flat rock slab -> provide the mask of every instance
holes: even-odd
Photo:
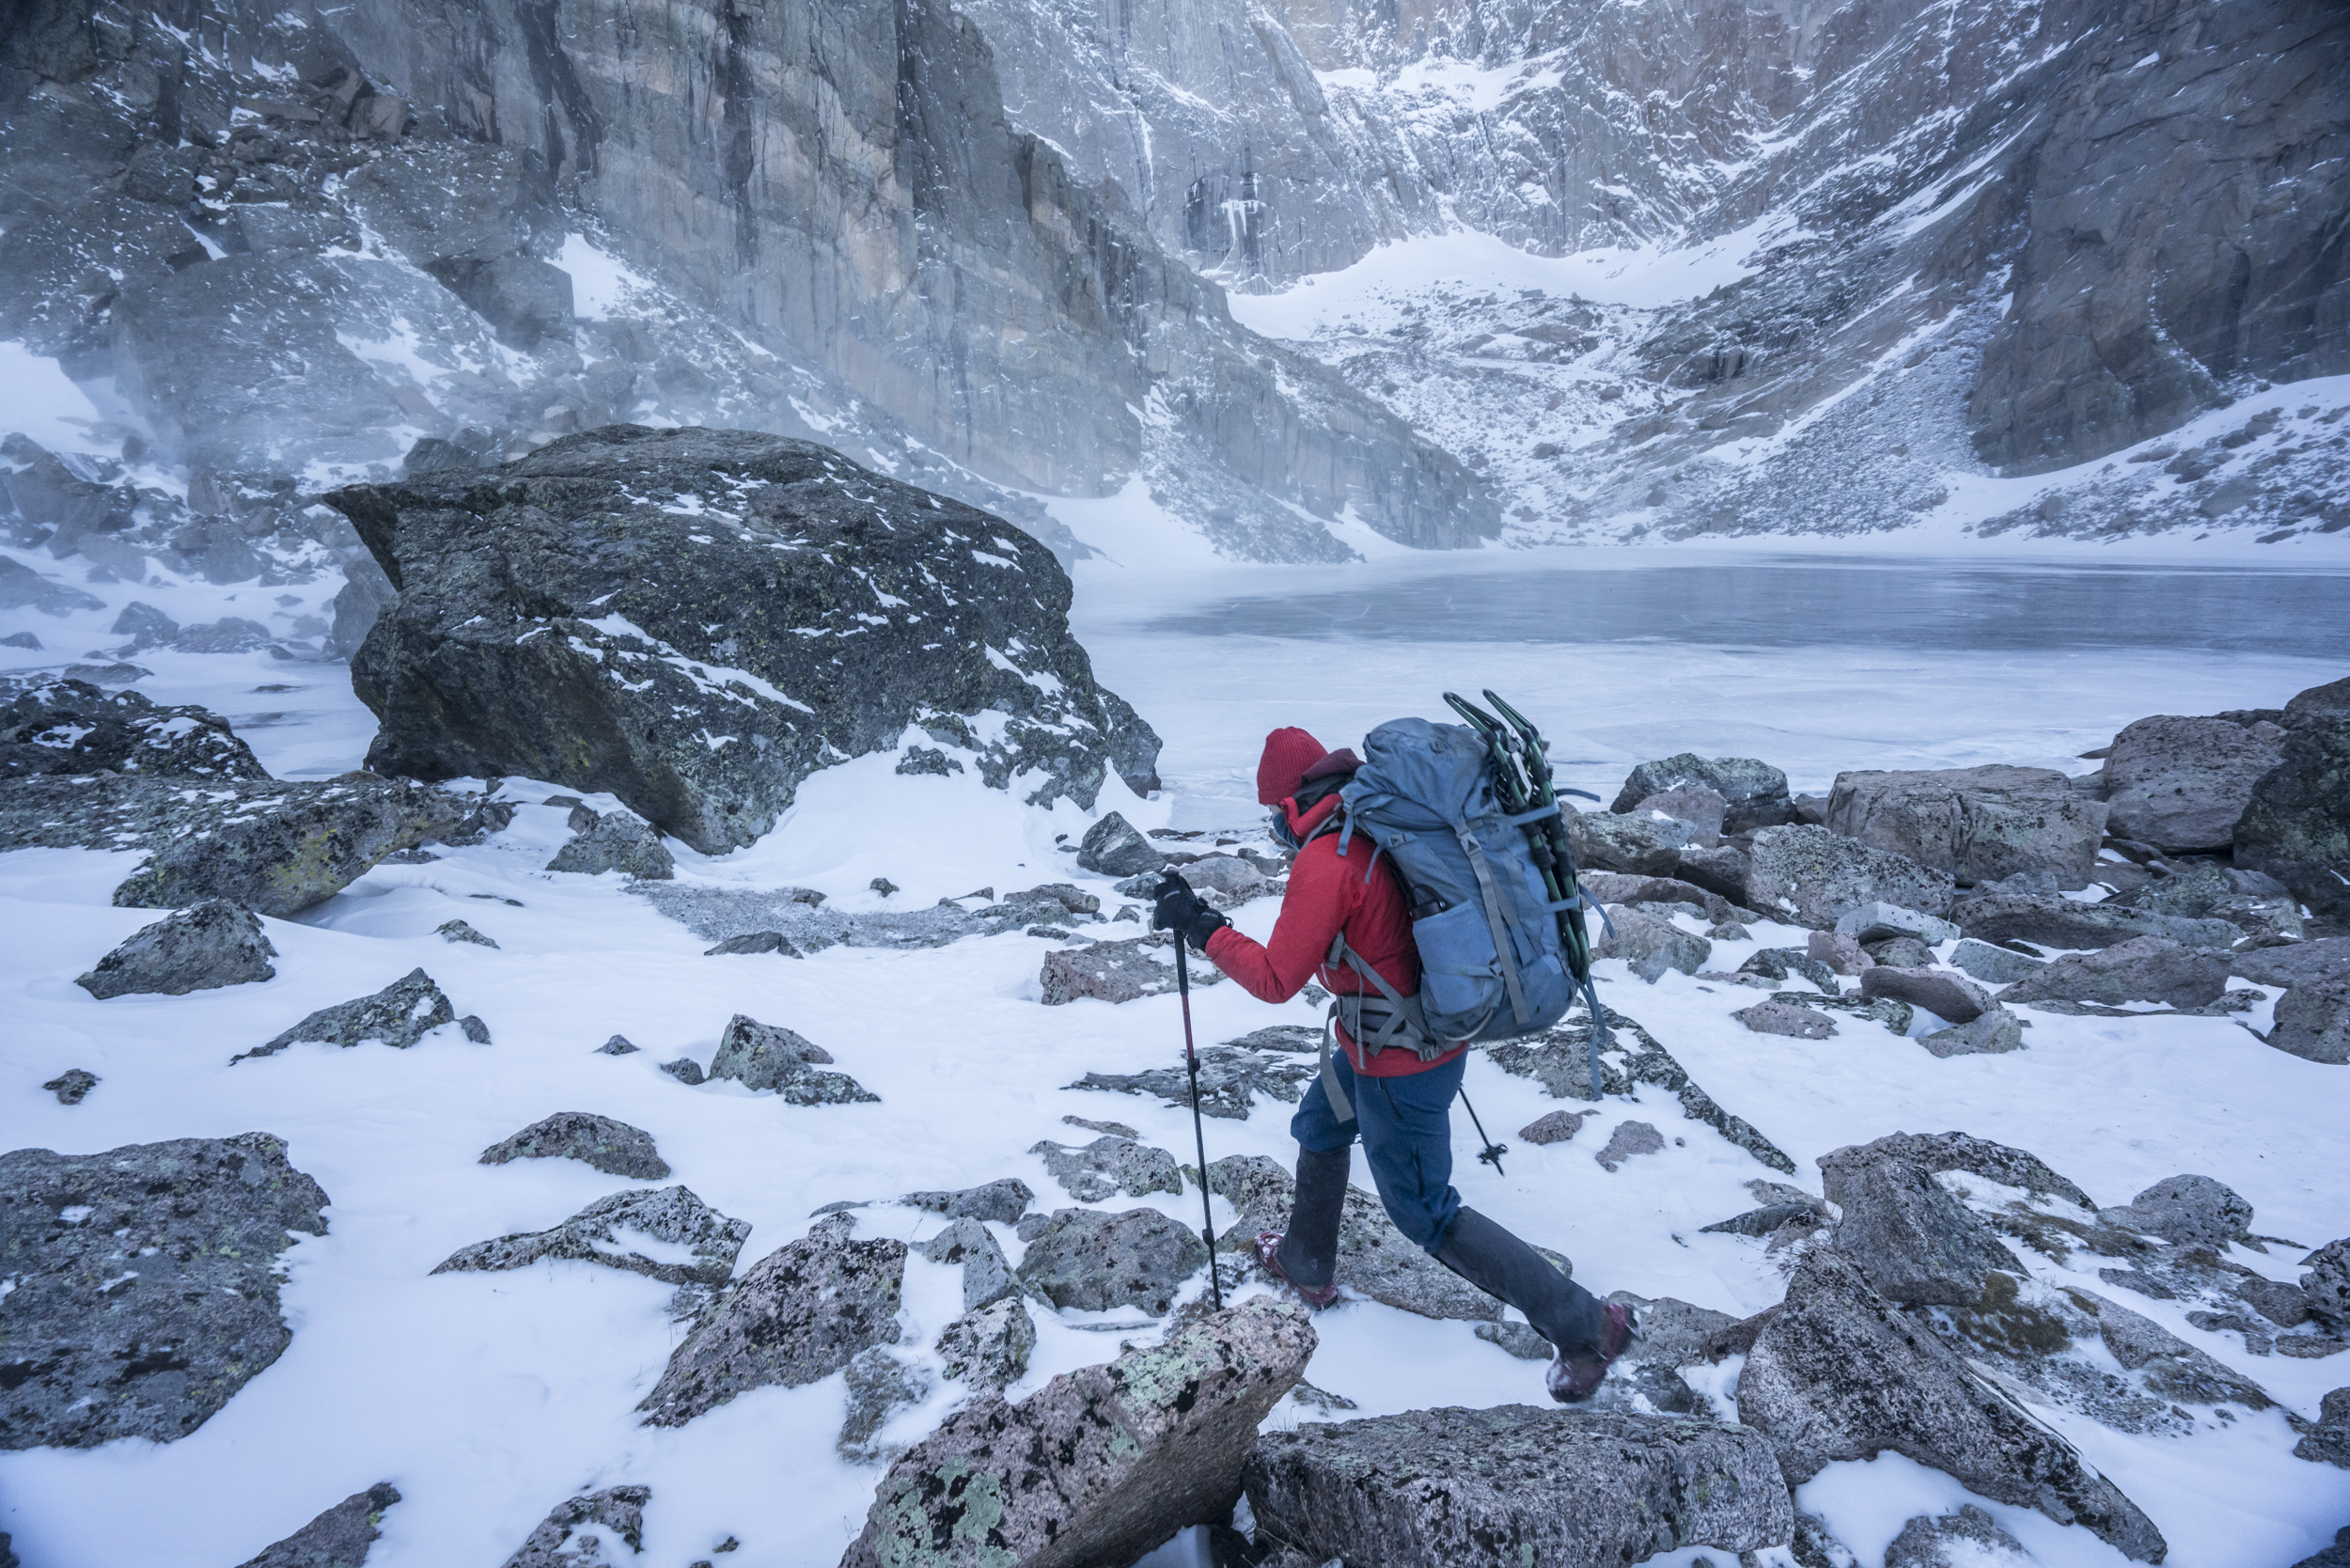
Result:
[[[662,1180],[671,1175],[671,1168],[660,1156],[651,1135],[614,1119],[586,1112],[558,1112],[516,1133],[483,1152],[479,1164],[503,1164],[518,1158],[560,1157],[577,1159],[601,1171],[643,1180]]]
[[[1010,1224],[1022,1218],[1036,1196],[1025,1182],[1008,1176],[966,1190],[909,1192],[899,1200],[906,1205],[955,1218],[968,1218]]]
[[[223,899],[206,899],[140,930],[104,956],[75,982],[101,1000],[131,994],[182,995],[197,990],[264,981],[274,978],[275,951],[256,915]]]
[[[1202,1114],[1229,1120],[1246,1120],[1257,1095],[1294,1105],[1319,1072],[1319,1064],[1229,1045],[1209,1046],[1198,1051],[1198,1104]],[[1182,1067],[1167,1066],[1126,1074],[1089,1072],[1068,1089],[1152,1095],[1168,1106],[1188,1109],[1191,1103],[1191,1075]]]
[[[1184,1526],[1207,1520],[1230,1505],[1259,1424],[1299,1379],[1318,1341],[1305,1312],[1293,1304],[1260,1297],[1225,1311],[1195,1317],[1156,1346],[1128,1352],[1110,1363],[1059,1375],[1016,1405],[991,1396],[966,1405],[895,1463],[878,1489],[864,1529],[841,1560],[842,1568],[1084,1568],[1132,1561]]]
[[[380,1537],[383,1515],[401,1499],[401,1494],[388,1482],[380,1482],[321,1513],[301,1529],[242,1564],[240,1568],[361,1568],[371,1545]]]
[[[1699,1544],[1732,1554],[1786,1544],[1794,1533],[1794,1509],[1771,1445],[1760,1434],[1711,1420],[1617,1413],[1575,1413],[1507,1405],[1484,1410],[1444,1408],[1336,1423],[1312,1423],[1260,1436],[1245,1469],[1245,1485],[1261,1536],[1305,1553],[1308,1561],[1340,1557],[1351,1568],[1523,1568],[1527,1564],[1621,1564]]]
[[[750,1222],[729,1218],[710,1208],[682,1184],[656,1190],[625,1192],[598,1200],[550,1230],[509,1235],[462,1248],[431,1271],[434,1274],[513,1269],[551,1259],[591,1262],[644,1275],[672,1284],[722,1284],[730,1277],[735,1260],[751,1231]],[[691,1262],[647,1255],[682,1247],[693,1257]],[[669,1247],[647,1248],[640,1236]]]
[[[1935,916],[1948,913],[1955,887],[1948,872],[1817,826],[1791,824],[1761,829],[1751,839],[1744,902],[1752,909],[1817,929],[1832,929],[1843,916],[1873,903],[1885,902]]]
[[[267,779],[271,776],[225,718],[197,705],[162,706],[129,689],[108,690],[74,678],[21,682],[0,678],[0,780],[41,775],[138,774],[194,781]]]
[[[146,850],[149,857],[113,892],[116,906],[182,908],[214,896],[271,917],[288,917],[330,897],[392,854],[425,842],[467,840],[505,826],[507,812],[481,800],[415,784],[356,774],[320,783],[226,779],[192,786],[187,779],[102,773],[79,777],[36,776],[0,783],[0,850],[34,846]]]
[[[1837,1033],[1835,1023],[1807,1007],[1765,999],[1731,1014],[1752,1032],[1805,1039],[1825,1039]]]
[[[1531,1144],[1545,1145],[1568,1141],[1579,1131],[1585,1120],[1597,1112],[1572,1112],[1560,1110],[1547,1113],[1520,1129],[1519,1137]]]
[[[1073,902],[1061,890],[1070,885],[1052,885],[1009,893],[1000,901],[971,910],[953,901],[902,913],[878,911],[851,914],[829,908],[805,888],[744,889],[635,880],[624,887],[704,939],[721,945],[748,940],[738,951],[786,951],[802,957],[836,946],[906,949],[941,947],[967,937],[995,935],[1041,923],[1065,925],[1074,920],[1095,921],[1098,916],[1070,902],[1099,902],[1092,894]]]
[[[1098,1311],[1131,1305],[1157,1316],[1167,1312],[1182,1283],[1209,1264],[1206,1244],[1189,1228],[1154,1209],[1135,1209],[1114,1214],[1089,1209],[1066,1208],[1025,1218],[1018,1231],[1027,1247],[1017,1272],[1026,1289],[1058,1309]]]
[[[192,1433],[283,1352],[292,1334],[280,1318],[277,1258],[294,1240],[290,1231],[323,1235],[327,1197],[315,1181],[289,1165],[283,1141],[258,1131],[225,1139],[180,1139],[71,1156],[31,1148],[0,1155],[0,1215],[14,1287],[0,1303],[0,1448],[91,1447],[130,1435],[165,1443]]]
[[[1663,1136],[1653,1124],[1637,1121],[1627,1121],[1617,1125],[1606,1147],[1594,1155],[1595,1161],[1611,1173],[1618,1171],[1628,1160],[1637,1155],[1661,1152],[1665,1146]]]
[[[2166,937],[2142,935],[2091,952],[2066,954],[2029,973],[1999,994],[2003,1004],[2060,1000],[2118,1006],[2130,1002],[2154,1002],[2182,1009],[2204,1006],[2220,998],[2232,967],[2232,954],[2203,948],[2190,948]]]
[[[2232,956],[2232,974],[2259,984],[2288,987],[2350,975],[2350,937],[2312,938],[2302,943],[2248,950]]]
[[[352,663],[352,687],[383,720],[369,765],[411,777],[522,776],[613,794],[662,830],[708,854],[751,843],[771,828],[802,780],[832,760],[897,748],[912,714],[996,789],[1024,775],[1031,805],[1066,797],[1088,808],[1112,770],[1139,792],[1154,788],[1157,739],[1126,704],[1100,687],[1067,622],[1071,584],[1044,544],[989,514],[862,468],[826,447],[748,431],[616,425],[555,441],[494,472],[436,472],[332,494],[401,595],[384,610]],[[983,733],[971,719],[991,709],[1004,716]]]
[[[421,966],[375,994],[315,1011],[262,1045],[233,1059],[268,1057],[299,1043],[329,1043],[347,1048],[370,1041],[403,1049],[412,1046],[432,1030],[457,1021],[452,1004]]]
[[[2048,965],[2046,961],[1974,938],[1962,939],[1953,950],[1950,963],[1977,980],[1995,985],[2004,985],[2024,980]]]
[[[2226,920],[2169,916],[2107,903],[2086,904],[2052,894],[1982,892],[1960,899],[1950,907],[1950,917],[1972,937],[1994,943],[2020,940],[2038,947],[2069,949],[2100,949],[2141,936],[2165,936],[2189,947],[2227,949],[2243,937],[2242,929]]]
[[[1889,1157],[1903,1160],[1931,1173],[1960,1169],[2036,1195],[2051,1195],[2092,1212],[2098,1207],[2087,1193],[2031,1152],[1955,1131],[1934,1136],[1896,1132],[1864,1145],[1847,1146],[1819,1157],[1818,1162],[1824,1172],[1836,1166]]]
[[[1856,1264],[1834,1250],[1813,1250],[1798,1264],[1782,1306],[1761,1325],[1740,1376],[1737,1397],[1740,1420],[1774,1440],[1789,1483],[1800,1485],[1831,1463],[1894,1451],[1950,1475],[1982,1497],[2039,1510],[2060,1524],[2080,1524],[2134,1560],[2158,1563],[2168,1550],[2161,1534],[2134,1503],[2084,1463],[2072,1446],[1970,1371],[1955,1353],[1871,1289]]]
[[[1183,1188],[1179,1166],[1171,1152],[1121,1137],[1106,1135],[1085,1146],[1073,1148],[1048,1140],[1039,1142],[1027,1152],[1043,1159],[1048,1173],[1079,1202],[1097,1202],[1118,1195],[1138,1197],[1160,1191],[1180,1194]]]
[[[1048,954],[1041,971],[1042,1000],[1049,1007],[1087,998],[1120,1003],[1176,991],[1177,980],[1171,939],[1164,933],[1137,938],[1098,942]],[[1219,982],[1226,977],[1204,958],[1194,957],[1189,962],[1190,983],[1196,988]]]
[[[807,1235],[761,1259],[706,1309],[673,1354],[654,1388],[638,1407],[650,1426],[677,1426],[753,1388],[771,1386],[800,1387],[830,1375],[869,1347],[897,1343],[901,1334],[898,1320],[907,1247],[897,1239],[852,1240],[843,1227],[820,1224]]]
[[[1983,1297],[1992,1270],[2024,1277],[2023,1265],[1980,1219],[1923,1169],[1888,1154],[1868,1159],[1830,1156],[1823,1160],[1827,1200],[1843,1212],[1833,1237],[1834,1247],[1855,1261],[1872,1288],[1888,1299],[1906,1304],[1973,1307]]]
[[[1962,1055],[2000,1054],[2023,1048],[2024,1043],[2021,1021],[2005,1008],[1995,1007],[1966,1023],[1933,1032],[1919,1038],[1919,1043],[1930,1054],[1942,1058]]]
[[[1906,968],[1878,964],[1861,974],[1861,995],[1865,1000],[1894,999],[1929,1011],[1954,1025],[1968,1024],[1993,1008],[1992,995],[1984,986],[1964,975],[1932,968]]]

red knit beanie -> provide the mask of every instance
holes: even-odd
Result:
[[[1277,729],[1267,735],[1257,776],[1260,804],[1271,807],[1296,793],[1310,768],[1329,755],[1325,747],[1304,729],[1292,728]]]

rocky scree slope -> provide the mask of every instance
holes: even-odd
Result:
[[[1319,522],[1347,514],[1415,545],[1451,546],[1493,532],[1499,517],[1466,469],[1308,357],[1258,340],[1231,324],[1219,289],[1159,250],[1118,188],[1081,179],[1050,143],[1006,123],[990,42],[941,3],[728,12],[683,0],[654,12],[594,7],[556,26],[533,6],[380,0],[328,11],[210,0],[185,15],[122,0],[59,0],[12,13],[0,42],[0,333],[60,360],[133,434],[174,463],[222,471],[319,469],[356,478],[430,435],[505,456],[620,417],[745,425],[827,442],[1005,510],[1001,487],[1062,494],[1112,494],[1136,477],[1236,554],[1327,560],[1352,554]]]
[[[333,493],[400,591],[352,660],[353,686],[383,721],[368,765],[427,779],[518,774],[617,795],[658,827],[710,854],[751,843],[771,827],[801,780],[826,763],[900,745],[912,725],[961,756],[936,755],[940,771],[970,764],[992,786],[1020,784],[1032,805],[1067,796],[1089,808],[1112,769],[1140,792],[1155,788],[1156,735],[1120,698],[1095,684],[1088,657],[1067,628],[1071,584],[1044,546],[992,516],[859,468],[823,447],[750,432],[614,427],[561,440],[490,474],[457,470]]]

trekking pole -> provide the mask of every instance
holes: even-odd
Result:
[[[1501,1165],[1501,1157],[1508,1152],[1508,1146],[1493,1143],[1483,1127],[1464,1090],[1460,1094],[1464,1106],[1468,1112],[1483,1147],[1478,1157],[1480,1162],[1492,1164],[1498,1174],[1506,1174]]]
[[[1213,1215],[1198,1087],[1198,1062],[1195,1047],[1188,996],[1189,987],[1186,949],[1183,933],[1175,933],[1176,968],[1183,1026],[1186,1058],[1203,1208],[1203,1240],[1207,1247],[1210,1285],[1214,1310],[1222,1311],[1223,1306],[1215,1262],[1215,1241],[1213,1229]]]

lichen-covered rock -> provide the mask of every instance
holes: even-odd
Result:
[[[1103,875],[1124,878],[1159,871],[1167,863],[1167,857],[1119,812],[1111,810],[1091,825],[1081,839],[1077,860],[1081,869]]]
[[[2028,975],[1999,994],[2001,1004],[2026,1004],[2048,999],[2119,1006],[2130,1002],[2155,1002],[2181,1009],[2201,1007],[2220,998],[2232,967],[2229,954],[2203,948],[2189,948],[2165,937],[2145,935],[2089,952],[2066,954]]]
[[[215,896],[271,917],[288,917],[331,896],[395,852],[431,840],[463,840],[505,825],[505,810],[481,800],[402,781],[352,774],[322,783],[207,779],[198,789],[182,778],[109,773],[73,777],[44,775],[0,783],[0,850],[35,846],[147,850],[149,857],[114,891],[117,906],[181,908]]]
[[[1178,1164],[1170,1152],[1123,1137],[1106,1135],[1083,1147],[1073,1148],[1044,1139],[1027,1152],[1043,1159],[1049,1174],[1079,1202],[1096,1202],[1120,1194],[1139,1198],[1156,1190],[1181,1194],[1183,1184]]]
[[[643,1510],[652,1494],[650,1486],[623,1485],[576,1497],[556,1506],[502,1568],[602,1568],[619,1558],[605,1556],[604,1546],[625,1545],[633,1556],[642,1551]]]
[[[1709,1419],[1606,1412],[1581,1413],[1506,1405],[1489,1409],[1441,1408],[1338,1423],[1308,1423],[1261,1435],[1249,1456],[1244,1482],[1260,1537],[1303,1552],[1308,1562],[1334,1557],[1364,1565],[1444,1564],[1449,1568],[1520,1568],[1527,1563],[1622,1563],[1699,1544],[1735,1554],[1785,1544],[1794,1533],[1794,1509],[1770,1446],[1760,1435]]]
[[[787,1027],[763,1025],[741,1013],[731,1017],[708,1071],[709,1078],[732,1078],[756,1090],[774,1091],[790,1104],[807,1105],[878,1102],[880,1097],[866,1090],[848,1074],[822,1071],[816,1064],[833,1062],[831,1055]]]
[[[550,1230],[512,1234],[461,1248],[431,1272],[434,1273],[509,1270],[550,1259],[591,1262],[644,1275],[670,1284],[722,1285],[732,1274],[734,1262],[751,1231],[750,1222],[729,1218],[708,1206],[682,1184],[661,1189],[623,1192],[597,1200]],[[630,1231],[686,1248],[694,1262],[655,1260],[635,1249]]]
[[[1595,933],[1590,950],[1593,959],[1619,958],[1624,960],[1633,975],[1653,985],[1668,968],[1694,975],[1702,969],[1712,951],[1709,939],[1683,931],[1663,915],[1622,906],[1607,908],[1608,921]]]
[[[1257,1094],[1294,1105],[1319,1072],[1318,1063],[1246,1049],[1237,1044],[1201,1047],[1198,1051],[1198,1095],[1199,1109],[1206,1115],[1230,1120],[1246,1120]],[[1188,1108],[1192,1102],[1191,1075],[1182,1066],[1161,1066],[1132,1074],[1089,1073],[1066,1088],[1159,1096],[1167,1105]]]
[[[926,1191],[908,1193],[899,1200],[909,1206],[947,1215],[950,1219],[967,1218],[1010,1224],[1021,1218],[1034,1200],[1034,1191],[1019,1179],[1005,1177],[972,1188],[954,1191]]]
[[[1822,1013],[1803,1006],[1768,999],[1734,1011],[1730,1015],[1753,1032],[1804,1039],[1823,1039],[1832,1037],[1837,1031],[1835,1024]]]
[[[955,1219],[920,1247],[930,1262],[961,1268],[964,1313],[975,1313],[999,1301],[1019,1298],[1023,1288],[993,1234],[978,1219],[964,1217]]]
[[[1194,1231],[1154,1209],[1135,1209],[1113,1214],[1089,1209],[1063,1208],[1047,1215],[1031,1215],[1021,1224],[1021,1235],[1028,1244],[1017,1272],[1026,1290],[1060,1309],[1097,1311],[1131,1305],[1157,1316],[1167,1312],[1182,1283],[1209,1264],[1206,1246]]]
[[[1808,980],[1825,994],[1835,996],[1840,991],[1835,970],[1823,961],[1812,956],[1808,949],[1777,948],[1760,949],[1741,964],[1738,972],[1768,980],[1784,981],[1796,976]],[[1812,933],[1815,936],[1826,933]]]
[[[2247,946],[2257,947],[2296,943],[2306,938],[2306,926],[2298,902],[2282,884],[2260,871],[2232,866],[2224,868],[2206,858],[2174,868],[2173,873],[2123,893],[2112,901],[2116,905],[2165,916],[2223,920],[2243,930]]]
[[[479,1164],[503,1164],[518,1158],[560,1157],[577,1159],[601,1171],[643,1180],[664,1180],[671,1174],[671,1168],[660,1156],[650,1134],[605,1116],[576,1111],[555,1113],[483,1151]]]
[[[2313,713],[2305,718],[2291,720],[2278,765],[2256,783],[2235,833],[2234,864],[2271,875],[2321,916],[2350,914],[2350,716]]]
[[[2023,1277],[2024,1266],[1984,1224],[1921,1168],[1895,1157],[1859,1158],[1856,1150],[1841,1150],[1821,1158],[1828,1200],[1843,1212],[1833,1235],[1833,1246],[1856,1262],[1877,1294],[1901,1304],[1973,1307],[1982,1298],[1993,1270]]]
[[[1827,829],[1951,875],[1960,885],[1990,882],[2022,872],[2051,872],[2061,887],[2079,888],[2089,882],[2104,836],[2108,807],[2071,787],[2066,776],[2055,770],[1995,764],[1971,768],[1908,772],[1848,771],[1838,776],[1825,817]]]
[[[1950,916],[1970,935],[1989,943],[2019,940],[2041,947],[2072,949],[2100,949],[2141,936],[2163,936],[2190,947],[2228,949],[2244,936],[2242,929],[2224,919],[2186,917],[2142,911],[2115,903],[2089,904],[2048,894],[1985,891],[1956,900]]]
[[[2003,1007],[1995,1006],[1966,1023],[1920,1036],[1919,1043],[1933,1056],[1945,1058],[1954,1056],[2006,1053],[2025,1047],[2021,1020]]]
[[[456,1021],[453,1005],[420,966],[378,993],[315,1011],[262,1045],[241,1055],[236,1059],[272,1056],[297,1043],[323,1043],[350,1048],[371,1040],[398,1048],[412,1047],[430,1031]]]
[[[244,1563],[240,1568],[361,1568],[372,1544],[380,1536],[383,1515],[401,1499],[401,1494],[388,1482],[380,1482],[323,1511],[294,1534],[276,1543]]]
[[[324,1235],[327,1197],[313,1179],[289,1165],[284,1141],[258,1131],[224,1139],[186,1138],[72,1156],[29,1148],[0,1155],[0,1229],[14,1286],[0,1301],[0,1449],[86,1448],[132,1435],[166,1443],[194,1431],[282,1354],[292,1335],[280,1317],[277,1258],[293,1241],[290,1231]]]
[[[1860,976],[1863,1000],[1889,999],[1904,1002],[1957,1025],[1968,1024],[1996,1006],[1989,990],[1964,975],[1937,969],[1902,967],[1878,963]]]
[[[1627,809],[1629,814],[1660,813],[1688,824],[1694,831],[1693,842],[1707,846],[1718,844],[1730,806],[1722,793],[1704,784],[1683,783],[1642,798]]]
[[[2277,765],[2285,731],[2274,723],[2239,724],[2228,718],[2158,715],[2135,721],[2117,734],[2105,760],[2106,794],[2110,807],[2107,832],[2172,853],[2226,848],[2259,780]]]
[[[333,493],[399,590],[352,662],[353,686],[383,721],[369,765],[422,778],[522,775],[616,795],[659,828],[709,854],[748,844],[771,828],[801,780],[831,760],[898,747],[909,724],[973,755],[981,779],[1002,789],[1019,776],[1033,804],[1067,797],[1089,808],[1112,768],[1139,792],[1155,788],[1156,738],[1121,700],[1099,687],[1067,624],[1071,585],[1046,547],[991,515],[863,469],[826,447],[753,432],[618,426],[556,441],[495,473],[437,473]]]
[[[678,1426],[749,1389],[774,1385],[799,1388],[842,1369],[863,1349],[896,1342],[906,1245],[893,1239],[851,1240],[845,1231],[819,1224],[807,1238],[788,1244],[754,1265],[702,1313],[641,1405],[648,1425]]]
[[[1647,877],[1670,877],[1678,867],[1684,847],[1695,842],[1697,835],[1691,824],[1660,812],[1620,813],[1590,811],[1566,815],[1570,840],[1577,865],[1598,871]]]
[[[993,1397],[977,1400],[897,1460],[879,1487],[864,1530],[842,1558],[842,1568],[980,1568],[1016,1562],[1034,1568],[1072,1568],[1131,1561],[1183,1528],[1227,1507],[1240,1487],[1241,1468],[1260,1423],[1300,1377],[1317,1339],[1301,1307],[1261,1297],[1188,1322],[1157,1345],[1131,1351],[1110,1363],[1059,1375],[1016,1405]]]
[[[1948,872],[1817,826],[1792,824],[1763,828],[1752,837],[1742,902],[1751,909],[1818,929],[1831,929],[1842,916],[1873,902],[1886,902],[1933,915],[1948,913],[1954,888]]]
[[[2232,962],[2232,973],[2258,984],[2289,987],[2350,976],[2350,937],[2322,937],[2286,946],[2253,949],[2235,953]]]
[[[2071,1445],[1969,1370],[1953,1351],[1871,1290],[1855,1262],[1833,1249],[1817,1249],[1799,1262],[1781,1308],[1760,1325],[1738,1382],[1739,1420],[1772,1438],[1789,1483],[1800,1485],[1831,1463],[1895,1451],[1951,1476],[1970,1491],[1989,1499],[2038,1509],[2060,1524],[2080,1524],[2133,1560],[2159,1563],[2168,1547],[2151,1520],[2114,1485],[2090,1469]]]
[[[2273,1027],[2266,1041],[2271,1046],[2312,1062],[2333,1065],[2350,1064],[2350,975],[2294,986],[2275,1004]]]
[[[616,870],[633,878],[654,881],[673,879],[675,872],[674,857],[650,823],[625,809],[600,814],[583,806],[572,808],[572,823],[576,834],[544,867],[549,870],[592,875]]]
[[[970,1310],[943,1329],[935,1346],[942,1358],[945,1377],[998,1391],[1025,1376],[1036,1341],[1036,1328],[1025,1304],[1015,1294]]]
[[[2186,1343],[2154,1321],[2085,1290],[2077,1296],[2096,1315],[2099,1339],[2123,1369],[2139,1374],[2150,1392],[2168,1402],[2211,1405],[2236,1403],[2257,1411],[2272,1403],[2261,1389],[2206,1353]]]
[[[873,1441],[876,1434],[897,1411],[922,1401],[933,1387],[929,1372],[909,1363],[885,1347],[874,1346],[859,1353],[849,1363],[844,1376],[848,1406],[836,1447],[842,1456],[854,1463],[867,1463],[881,1457],[885,1450]]]
[[[2034,1568],[2038,1561],[1985,1511],[1972,1504],[1964,1504],[1953,1513],[1939,1516],[1920,1515],[1907,1521],[1886,1551],[1884,1568]]]
[[[1686,786],[1711,790],[1724,798],[1725,813],[1719,832],[1732,835],[1794,821],[1785,773],[1755,759],[1700,757],[1691,752],[1642,763],[1632,769],[1610,809],[1627,813],[1651,795]]]
[[[1047,954],[1040,974],[1042,1003],[1053,1007],[1089,998],[1121,1003],[1174,991],[1178,986],[1172,946],[1164,933],[1136,938],[1097,942]],[[1222,981],[1224,975],[1204,958],[1195,955],[1189,959],[1190,982],[1196,988]]]
[[[263,981],[274,978],[275,951],[256,915],[224,900],[208,898],[140,930],[104,956],[75,982],[101,1000],[130,994],[184,995],[192,991]]]
[[[199,706],[160,706],[133,690],[104,690],[76,679],[20,682],[0,678],[0,780],[41,775],[84,776],[102,772],[204,779],[266,780],[270,776],[226,719]]]
[[[1350,1185],[1342,1204],[1335,1278],[1338,1285],[1383,1304],[1432,1319],[1500,1322],[1503,1305],[1450,1271],[1402,1234],[1374,1195]],[[1213,1162],[1208,1170],[1211,1190],[1230,1200],[1240,1218],[1217,1239],[1217,1261],[1229,1282],[1232,1277],[1267,1278],[1253,1247],[1256,1235],[1287,1227],[1295,1185],[1290,1170],[1264,1155],[1230,1155]]]
[[[2177,1246],[2208,1247],[2222,1254],[2248,1229],[2254,1214],[2253,1206],[2229,1186],[2206,1175],[2182,1174],[2163,1179],[2136,1195],[2128,1204],[2099,1212],[2101,1220],[2162,1237]]]
[[[1825,1170],[1832,1166],[1864,1163],[1881,1158],[1901,1160],[1931,1174],[1959,1169],[2036,1195],[2052,1195],[2091,1212],[2097,1207],[2087,1193],[2029,1152],[1956,1132],[1921,1136],[1899,1131],[1864,1145],[1848,1146],[1820,1156],[1817,1162]]]

